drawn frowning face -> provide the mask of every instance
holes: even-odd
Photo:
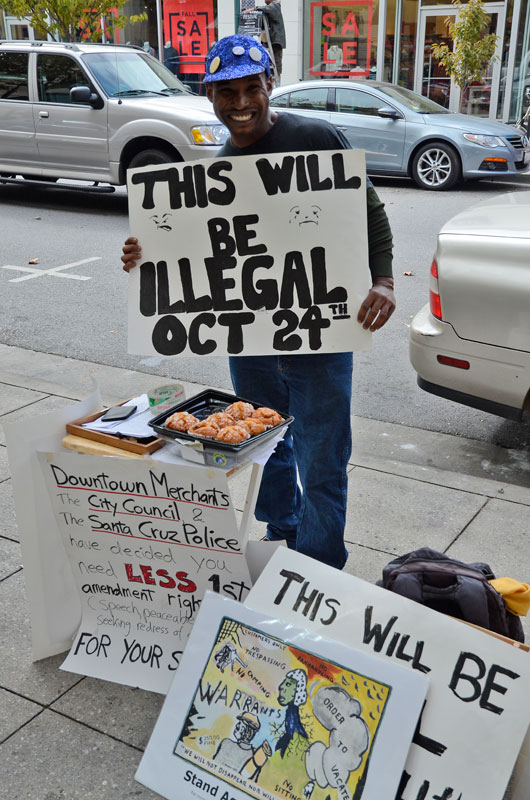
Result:
[[[297,224],[300,228],[304,225],[314,225],[318,226],[320,217],[321,208],[315,204],[310,206],[293,206],[290,210],[289,224]]]
[[[150,217],[154,222],[157,229],[168,231],[172,231],[172,227],[169,223],[169,218],[173,215],[168,212],[163,214],[155,214]]]

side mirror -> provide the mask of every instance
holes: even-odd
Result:
[[[377,113],[380,117],[384,118],[393,119],[401,119],[402,115],[394,109],[384,108],[380,108]]]
[[[100,97],[87,86],[78,86],[70,89],[70,102],[74,104],[87,104],[95,108],[99,106],[101,102]]]

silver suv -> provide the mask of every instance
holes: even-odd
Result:
[[[0,46],[0,177],[17,175],[44,180],[64,178],[124,184],[128,168],[213,156],[228,136],[228,131],[217,119],[207,98],[194,95],[165,67],[154,58],[138,48],[125,46],[39,42],[2,42]]]

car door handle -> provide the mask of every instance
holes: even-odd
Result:
[[[45,111],[40,111],[39,113],[39,117],[42,118],[48,118],[49,116],[49,112]]]

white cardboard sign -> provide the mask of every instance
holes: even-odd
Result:
[[[291,551],[283,550],[274,554],[244,603],[250,607],[354,647],[377,654],[385,660],[404,665],[429,677],[430,685],[427,700],[405,767],[396,800],[501,800],[527,729],[530,717],[529,689],[530,681],[530,657],[526,652],[419,604]]]
[[[211,589],[240,601],[246,596],[251,584],[225,474],[220,470],[164,464],[149,460],[88,456],[67,453],[39,454],[53,509],[72,568],[82,605],[82,620],[62,669],[163,693],[167,690],[177,667],[205,591]]]
[[[80,620],[81,609],[70,566],[50,504],[47,490],[37,456],[39,450],[53,451],[60,448],[66,424],[95,412],[103,406],[98,389],[84,400],[43,415],[34,416],[4,425],[5,429],[15,505],[24,567],[23,573],[31,620],[32,656],[36,661],[68,650]]]
[[[368,262],[365,165],[362,151],[341,150],[210,159],[144,168],[128,172],[128,189],[131,230],[142,246],[142,263],[129,274],[129,352],[137,354],[185,355],[251,355],[330,352],[368,349],[372,337],[355,319],[371,283]]]
[[[198,615],[189,642],[135,778],[169,800],[188,798],[227,800],[283,800],[287,798],[323,800],[389,800],[394,797],[429,683],[425,677],[388,661],[313,634],[208,592]]]

